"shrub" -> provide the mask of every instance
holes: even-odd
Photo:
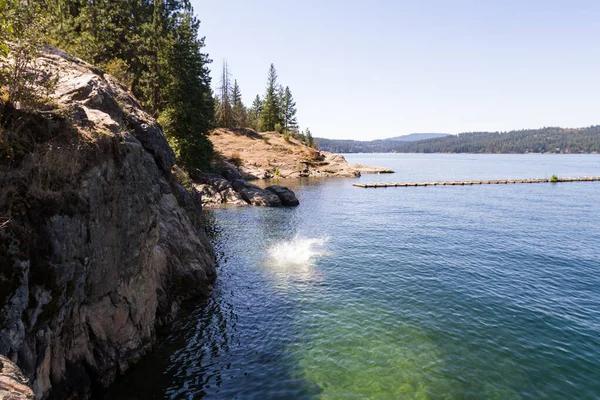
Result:
[[[551,179],[550,177],[550,182],[558,182],[558,178],[559,179],[557,175],[552,175]]]
[[[120,83],[127,87],[129,90],[131,87],[131,79],[129,71],[129,67],[127,63],[123,60],[118,58],[114,58],[107,63],[105,68],[105,72],[113,76],[118,79]]]
[[[236,168],[240,168],[242,164],[242,159],[240,153],[236,151],[236,152],[233,153],[229,160]]]
[[[187,189],[190,190],[192,187],[192,180],[188,173],[183,169],[177,165],[172,166],[172,173],[175,178],[177,182]]]
[[[282,130],[282,125],[280,123],[276,123],[274,127],[275,131],[278,133],[282,133],[283,129]]]
[[[283,133],[283,138],[285,142],[290,143],[291,138],[291,134],[287,131]]]

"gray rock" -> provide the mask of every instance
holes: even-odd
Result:
[[[288,188],[283,186],[276,185],[272,185],[264,189],[271,192],[278,196],[284,206],[296,206],[300,204],[294,192]]]
[[[231,182],[231,181],[235,180],[242,179],[242,175],[238,169],[233,165],[225,161],[223,161],[219,166],[219,171],[220,173],[226,180]]]
[[[201,194],[203,205],[209,207],[215,207],[223,205],[234,205],[239,206],[248,204],[237,192],[233,190],[231,183],[219,175],[206,173],[198,173],[193,184],[194,188]]]
[[[256,206],[277,207],[282,205],[282,201],[278,196],[271,192],[242,180],[233,180],[232,185],[233,189],[240,194],[243,199],[248,203]]]
[[[75,112],[75,123],[83,126],[96,140],[81,163],[76,162],[81,150],[72,150],[73,160],[61,159],[72,171],[73,179],[61,187],[39,187],[40,182],[27,180],[28,175],[16,169],[2,182],[11,182],[11,189],[3,192],[5,203],[0,204],[0,215],[11,215],[11,224],[0,231],[0,253],[0,352],[13,360],[31,381],[36,398],[78,398],[77,393],[85,393],[91,383],[106,386],[150,350],[156,338],[156,328],[172,320],[184,299],[210,293],[216,273],[213,248],[195,221],[201,210],[199,193],[188,192],[172,181],[170,172],[174,158],[160,127],[116,81],[84,62],[50,47],[43,55],[44,71],[59,77],[53,97],[57,105]],[[2,204],[28,204],[18,213],[9,214]],[[54,170],[41,159],[39,167],[49,175]],[[58,112],[52,117],[64,120]]]

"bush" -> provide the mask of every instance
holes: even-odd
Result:
[[[280,123],[276,123],[274,127],[274,128],[276,132],[281,134],[283,129],[282,130],[282,125]]]
[[[550,177],[550,182],[558,182],[558,178],[559,179],[557,175],[552,175],[551,179]]]
[[[236,151],[236,152],[233,153],[229,160],[236,168],[240,168],[242,165],[242,159],[240,153]]]
[[[291,138],[291,134],[287,131],[283,133],[283,138],[285,142],[290,143]]]
[[[118,58],[114,58],[107,63],[105,68],[105,72],[113,76],[119,80],[119,82],[129,89],[131,88],[131,79],[129,71],[129,67],[127,63],[123,60]]]

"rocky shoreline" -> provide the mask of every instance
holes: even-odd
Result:
[[[274,207],[281,206],[294,206],[300,204],[291,189],[278,185],[262,188],[248,181],[259,180],[338,177],[349,178],[359,177],[363,174],[386,173],[393,173],[391,169],[357,164],[349,164],[342,155],[318,151],[293,138],[285,139],[281,134],[274,132],[259,133],[249,129],[217,129],[209,136],[216,150],[223,158],[212,165],[213,173],[197,173],[192,180],[192,185],[202,196],[203,206],[211,208],[225,206],[244,206],[248,205]]]
[[[196,175],[192,183],[194,189],[201,194],[203,206],[211,208],[227,205],[240,206],[250,205],[257,206],[273,207],[286,206],[298,206],[299,202],[294,193],[288,188],[283,186],[275,185],[264,188],[259,187],[244,180],[240,171],[232,165],[226,162],[219,163],[219,170],[226,171],[221,174],[209,173],[201,173]]]
[[[349,164],[342,155],[317,150],[292,137],[287,140],[283,135],[276,132],[263,132],[259,133],[250,129],[217,129],[211,133],[210,138],[214,145],[216,151],[236,166],[244,179],[249,180],[281,178],[286,179],[302,178],[345,177],[349,178],[358,177],[363,173],[394,173],[390,169],[382,167],[375,167],[356,164]]]

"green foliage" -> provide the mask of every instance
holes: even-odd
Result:
[[[279,167],[275,167],[273,174],[276,176],[280,176],[280,171]]]
[[[258,131],[260,128],[260,117],[263,107],[263,103],[259,95],[256,95],[251,107],[248,111],[248,125],[253,129]]]
[[[44,33],[48,30],[48,17],[38,2],[26,2],[19,0],[0,0],[0,56],[5,57],[10,54],[11,62],[0,61],[0,87],[7,86],[7,101],[14,104],[18,104],[20,108],[30,108],[49,101],[48,95],[55,83],[39,64],[38,56],[43,44]]]
[[[284,131],[283,134],[283,138],[285,142],[290,143],[291,137],[291,136],[290,132],[286,131]]]
[[[260,130],[265,131],[273,131],[276,124],[281,122],[281,115],[278,95],[277,94],[277,73],[274,64],[271,64],[268,75],[267,87],[266,92],[262,106],[262,110],[260,116]]]
[[[281,134],[283,132],[283,128],[281,124],[280,123],[276,123],[274,127],[274,129],[276,132]],[[288,134],[288,140],[286,141],[289,141],[289,136]],[[287,131],[286,132],[287,134]]]
[[[242,101],[241,94],[241,90],[236,80],[235,79],[231,97],[232,98],[233,114],[233,119],[235,127],[241,128],[245,128],[247,125],[247,112],[245,107]]]
[[[316,143],[309,129],[307,128],[305,136],[306,136],[306,138],[305,142],[309,147],[314,148],[316,147]]]
[[[557,175],[552,175],[551,179],[550,177],[550,182],[558,182],[559,179]]]
[[[131,80],[128,63],[121,59],[116,58],[111,60],[107,63],[105,68],[105,72],[113,76],[119,80],[122,84],[128,88],[132,87],[131,86]]]
[[[297,130],[298,125],[296,115],[297,112],[296,107],[296,103],[294,100],[290,89],[286,86],[283,92],[281,103],[282,118],[283,126],[286,131],[291,130]]]

